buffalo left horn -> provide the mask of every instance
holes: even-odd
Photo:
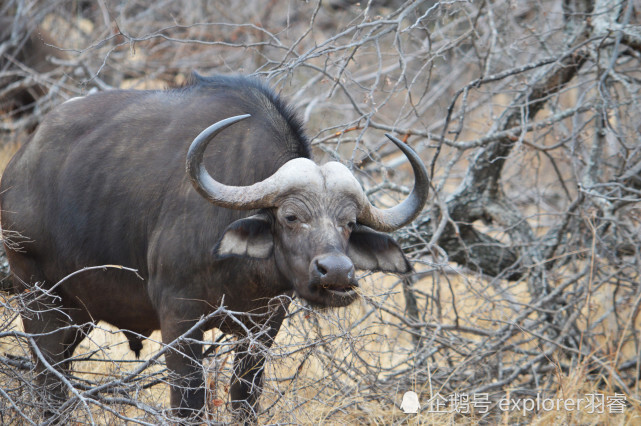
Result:
[[[389,134],[385,134],[405,155],[408,159],[413,170],[415,178],[414,186],[409,196],[399,204],[389,209],[379,209],[368,203],[364,207],[357,220],[362,224],[382,232],[391,232],[400,228],[411,222],[419,215],[427,201],[429,190],[429,179],[427,170],[424,164],[416,152],[406,144]]]

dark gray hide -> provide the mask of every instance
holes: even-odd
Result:
[[[111,91],[64,103],[47,116],[31,140],[17,153],[5,171],[0,190],[3,230],[21,246],[5,245],[17,292],[40,281],[48,288],[72,272],[88,266],[115,264],[137,269],[142,280],[130,272],[112,269],[82,272],[55,288],[53,296],[30,306],[41,313],[22,315],[28,333],[47,333],[34,339],[48,362],[69,369],[68,358],[96,321],[105,321],[126,331],[133,350],[140,350],[140,338],[160,328],[164,343],[172,342],[222,303],[231,311],[251,313],[253,318],[238,317],[249,330],[267,329],[262,342],[269,347],[285,316],[287,304],[268,303],[273,297],[297,294],[315,307],[346,306],[356,298],[354,268],[407,273],[411,268],[394,240],[361,224],[383,230],[396,229],[415,217],[425,202],[427,187],[425,168],[411,151],[417,182],[409,211],[400,219],[385,216],[394,210],[380,211],[366,204],[366,198],[345,167],[334,162],[320,167],[308,160],[288,160],[311,157],[309,144],[292,112],[270,90],[255,80],[243,77],[197,77],[185,88],[165,91]],[[170,402],[180,416],[194,415],[202,409],[205,395],[201,367],[202,347],[194,343],[185,343],[165,356],[173,377]],[[261,389],[263,357],[241,346],[234,362],[235,376],[230,389],[232,407],[240,418],[252,420]],[[218,135],[200,136],[207,148],[202,169],[198,155],[191,158],[194,183],[184,169],[189,146],[202,130],[223,119],[244,114],[251,117],[215,129]],[[217,199],[220,187],[224,198],[253,192],[223,185],[247,186],[275,175],[271,182],[284,188],[250,205]],[[37,359],[38,383],[49,386],[48,398],[55,402],[66,399],[66,391],[60,381]],[[243,336],[243,328],[223,317],[217,317],[190,335],[200,341],[204,330],[216,327],[227,333]],[[292,172],[296,181],[312,181],[305,189],[291,184]],[[341,176],[347,176],[338,183],[326,175]],[[15,232],[25,237],[15,240]]]

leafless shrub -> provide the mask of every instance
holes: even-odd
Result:
[[[353,166],[374,202],[384,206],[406,196],[404,159],[386,142],[382,132],[396,132],[422,154],[432,171],[433,200],[422,216],[397,235],[416,267],[417,274],[401,279],[368,275],[360,303],[346,310],[317,312],[295,302],[269,356],[259,419],[264,423],[338,421],[399,422],[416,418],[398,409],[404,391],[416,391],[423,406],[418,419],[447,421],[461,416],[476,423],[505,417],[530,420],[533,413],[501,408],[503,398],[553,397],[576,401],[590,394],[604,397],[604,413],[639,410],[641,372],[640,313],[641,307],[641,136],[639,99],[641,84],[641,4],[637,1],[465,1],[261,2],[235,2],[52,1],[6,0],[0,8],[14,19],[0,46],[2,58],[15,58],[14,49],[41,25],[65,59],[50,58],[55,68],[44,70],[10,60],[0,70],[0,77],[13,79],[0,93],[36,83],[46,89],[30,115],[18,119],[8,110],[1,123],[6,136],[35,123],[53,105],[73,96],[120,87],[153,88],[183,84],[193,68],[202,73],[253,73],[266,79],[300,109],[318,159],[337,159]],[[151,341],[141,361],[123,353],[124,339],[98,340],[94,331],[73,356],[74,370],[65,380],[71,397],[61,408],[69,418],[98,424],[118,419],[141,423],[167,422],[169,418],[163,353],[174,348]],[[30,335],[21,332],[17,320],[25,294],[4,296],[0,334],[3,352],[0,358],[0,422],[39,422],[44,409],[30,371]],[[214,334],[205,343],[209,356],[204,367],[210,379],[207,420],[231,421],[224,389],[233,376],[228,358],[239,343]],[[586,409],[551,413],[539,407],[537,416],[558,415],[572,424],[597,414]],[[427,402],[446,397],[445,413],[439,413]]]

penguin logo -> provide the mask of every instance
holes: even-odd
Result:
[[[420,408],[420,404],[419,402],[418,395],[413,391],[407,391],[403,396],[402,402],[400,407],[404,413],[409,414],[416,414]]]

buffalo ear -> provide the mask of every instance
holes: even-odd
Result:
[[[216,257],[223,258],[230,256],[235,256],[261,259],[269,257],[272,252],[274,244],[271,229],[271,221],[267,214],[260,213],[249,217],[232,222],[226,229],[214,250]]]
[[[397,242],[389,236],[362,225],[357,225],[352,232],[350,236],[347,254],[354,264],[355,268],[365,270],[390,272],[401,273],[407,273],[412,271],[412,267],[406,258]]]

